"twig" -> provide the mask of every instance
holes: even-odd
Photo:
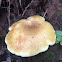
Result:
[[[31,0],[31,1],[27,6],[26,8],[25,6],[25,9],[22,14],[22,18],[25,13],[28,7],[32,4],[33,0]],[[20,15],[19,14],[19,16],[20,16]]]
[[[57,20],[56,23],[60,26],[59,28],[61,31],[61,27],[60,22],[59,24]]]
[[[48,9],[47,8],[43,16],[44,18],[47,13]]]
[[[10,26],[10,0],[9,1],[8,12],[8,18],[9,28]]]
[[[56,9],[54,12],[52,12],[51,16],[57,11]]]
[[[18,0],[15,0],[16,7],[17,9],[16,8],[18,16],[19,16],[19,7]]]
[[[7,9],[9,7],[2,7],[1,5],[1,8],[3,8]]]
[[[16,20],[15,15],[11,13],[10,13],[14,18],[14,22]]]
[[[19,0],[20,5],[21,7],[21,0]]]

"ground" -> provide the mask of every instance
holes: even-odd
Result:
[[[32,57],[24,58],[20,57],[10,53],[7,49],[7,47],[5,43],[5,37],[9,30],[8,31],[9,26],[10,26],[15,22],[21,19],[26,18],[33,15],[37,15],[44,16],[46,21],[50,22],[55,30],[62,30],[62,0],[0,0],[0,62],[62,62],[62,46],[59,44],[55,44],[54,46],[50,46],[48,50],[45,52],[44,52]]]

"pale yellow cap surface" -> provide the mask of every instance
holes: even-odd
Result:
[[[55,32],[55,31],[50,23],[46,21],[45,20],[43,17],[36,15],[34,16],[28,17],[27,19],[23,19],[19,21],[14,23],[13,25],[9,27],[9,31],[10,30],[6,36],[5,41],[7,45],[8,50],[12,53],[19,56],[26,57],[33,56],[41,52],[43,52],[47,50],[50,44],[51,45],[55,44],[56,37]]]

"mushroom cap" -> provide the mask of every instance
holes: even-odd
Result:
[[[41,52],[43,52],[47,50],[49,46],[50,45],[54,45],[55,43],[56,38],[55,31],[50,23],[46,21],[45,20],[44,18],[38,15],[33,16],[26,18],[28,19],[23,19],[17,22],[16,22],[11,26],[9,28],[10,31],[8,33],[5,38],[5,42],[7,45],[7,49],[12,53],[19,56],[26,57],[33,56]]]

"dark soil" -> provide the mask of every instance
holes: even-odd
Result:
[[[62,0],[0,0],[0,62],[62,62],[62,46],[59,44],[55,44],[54,46],[50,46],[48,50],[45,52],[39,54],[35,56],[26,58],[20,57],[10,53],[7,49],[7,47],[5,43],[5,37],[9,30],[8,31],[9,26],[10,26],[15,22],[21,19],[26,18],[33,15],[37,15],[44,16],[45,12],[46,12],[45,18],[46,20],[47,21],[51,23],[55,30],[62,30]]]

